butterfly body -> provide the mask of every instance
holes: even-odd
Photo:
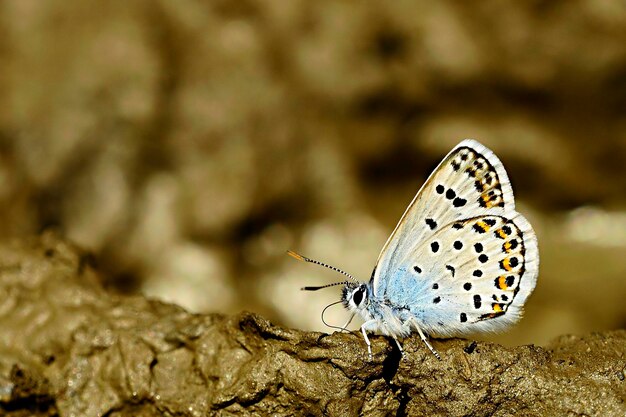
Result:
[[[371,356],[371,349],[367,334],[373,332],[392,336],[401,350],[398,340],[416,331],[434,354],[439,357],[426,339],[426,334],[441,337],[465,336],[470,334],[502,331],[518,321],[522,315],[523,305],[535,286],[538,272],[539,257],[536,236],[528,221],[515,210],[512,188],[502,163],[490,150],[474,140],[464,140],[450,152],[433,172],[414,198],[381,251],[371,279],[368,283],[346,282],[342,295],[344,306],[365,321],[361,328]]]

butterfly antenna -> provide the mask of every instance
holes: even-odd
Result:
[[[301,290],[306,291],[315,291],[326,288],[339,285],[346,285],[350,282],[346,281],[341,281],[343,282],[338,282],[320,286],[306,286],[301,288]]]
[[[308,258],[293,251],[289,250],[287,254],[298,260],[319,265],[330,269],[340,273],[348,277],[354,282],[358,282],[352,275],[340,269],[324,263],[319,261]],[[335,285],[345,284],[347,282],[343,282],[339,283],[331,284],[325,286],[317,287],[304,287],[303,290],[305,289],[314,291],[315,290]]]

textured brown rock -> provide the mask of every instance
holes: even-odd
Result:
[[[246,0],[123,0],[43,1],[1,0],[0,5],[0,213],[0,237],[23,237],[52,226],[97,255],[108,285],[130,292],[139,289],[198,312],[254,310],[291,327],[313,328],[320,322],[312,311],[327,300],[311,301],[311,311],[292,295],[304,273],[283,254],[290,247],[368,278],[381,246],[432,167],[463,137],[474,137],[495,151],[508,170],[521,212],[528,217],[540,237],[542,267],[539,285],[525,320],[506,336],[506,343],[544,342],[563,332],[579,333],[625,327],[624,234],[607,239],[604,229],[623,230],[626,195],[626,3],[622,1],[522,1],[510,2],[408,1],[366,2]],[[576,212],[569,221],[570,210],[583,206],[596,210]]]
[[[402,358],[384,337],[373,337],[375,357],[369,362],[360,334],[325,334],[278,328],[252,312],[233,316],[189,314],[181,308],[140,297],[120,297],[102,291],[88,257],[52,235],[0,247],[0,414],[13,415],[114,416],[250,414],[263,415],[478,415],[593,415],[618,416],[626,413],[626,330],[583,336],[563,336],[547,347],[527,346],[507,348],[494,344],[457,339],[433,341],[444,360],[437,361],[415,337],[405,341],[406,355]]]

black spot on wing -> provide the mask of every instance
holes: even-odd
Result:
[[[473,296],[474,307],[477,309],[480,309],[481,305],[481,296],[477,294]]]
[[[473,226],[474,231],[478,233],[482,234],[486,232],[485,228],[480,225],[479,223],[475,223]]]
[[[457,197],[457,198],[454,199],[453,204],[454,207],[463,207],[467,202],[467,200],[462,198]]]
[[[429,227],[432,230],[436,228],[437,226],[437,224],[435,220],[431,218],[427,218],[425,221],[425,222]]]
[[[452,277],[456,276],[455,275],[455,269],[454,267],[450,265],[446,265],[446,269],[450,271],[451,271]]]

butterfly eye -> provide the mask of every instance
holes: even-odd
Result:
[[[363,288],[359,288],[358,290],[354,292],[353,296],[353,300],[354,304],[358,307],[363,300],[364,291]]]

